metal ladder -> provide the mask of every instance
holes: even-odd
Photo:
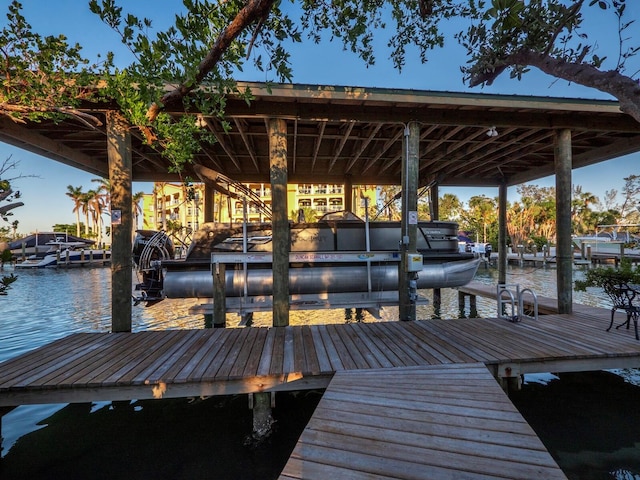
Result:
[[[529,288],[521,289],[519,284],[497,284],[497,310],[498,318],[505,319],[511,322],[518,322],[523,319],[527,319],[538,320],[538,303],[537,296],[533,290]],[[524,294],[531,294],[533,309],[528,311],[524,307]],[[507,314],[507,306],[511,306],[510,315]]]

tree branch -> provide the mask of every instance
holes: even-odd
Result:
[[[469,83],[470,86],[476,86],[484,83],[489,85],[507,68],[511,66],[533,66],[552,76],[608,93],[618,99],[621,111],[627,113],[640,123],[640,86],[637,81],[615,70],[602,71],[590,65],[582,63],[571,63],[543,54],[527,50],[522,50],[505,58],[497,68],[490,72],[485,72],[472,76]]]
[[[195,79],[193,82],[181,84],[173,90],[164,94],[159,104],[154,102],[147,111],[146,116],[149,121],[154,121],[165,106],[174,104],[181,100],[197,87],[205,77],[214,67],[231,44],[249,25],[266,17],[275,1],[276,0],[248,0],[247,3],[221,33],[207,55],[199,65]]]
[[[3,216],[11,210],[18,207],[24,206],[24,202],[14,202],[16,203],[9,204],[5,206],[0,207],[0,216]]]

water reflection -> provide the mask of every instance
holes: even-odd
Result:
[[[547,382],[536,382],[526,381],[522,391],[510,394],[511,399],[542,440],[547,448],[570,479],[629,479],[640,478],[640,412],[637,407],[640,401],[640,387],[624,379],[634,377],[634,383],[638,383],[638,372],[630,369],[621,376],[610,372],[590,372],[561,374]]]

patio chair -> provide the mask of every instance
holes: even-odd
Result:
[[[612,328],[614,320],[614,315],[616,310],[624,310],[626,314],[626,321],[616,326],[616,329],[626,325],[628,329],[632,320],[634,325],[636,340],[640,339],[638,333],[638,318],[640,315],[640,286],[621,282],[608,282],[603,285],[604,291],[610,298],[612,302],[611,315],[611,319],[610,324],[606,331],[608,331]],[[634,306],[634,299],[636,303]]]

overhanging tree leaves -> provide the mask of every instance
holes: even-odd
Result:
[[[21,5],[14,0],[9,7],[8,23],[0,34],[3,82],[0,98],[0,114],[19,122],[72,115],[84,122],[96,122],[78,109],[81,102],[108,98],[115,101],[131,123],[143,132],[148,142],[158,144],[178,172],[203,142],[215,139],[186,114],[176,121],[168,112],[198,112],[223,119],[226,99],[230,93],[251,100],[251,91],[239,91],[235,79],[248,61],[278,81],[291,81],[294,76],[287,47],[306,38],[316,43],[329,39],[338,41],[369,65],[375,63],[374,38],[384,34],[394,67],[400,69],[416,55],[425,63],[429,50],[445,45],[444,21],[454,17],[469,21],[471,27],[455,36],[468,50],[469,63],[462,71],[470,85],[489,84],[506,69],[518,79],[533,65],[550,75],[608,92],[620,100],[622,109],[640,121],[640,88],[634,79],[636,72],[627,74],[628,61],[639,52],[628,37],[633,22],[626,19],[625,0],[493,0],[489,2],[474,0],[233,0],[221,1],[183,0],[183,11],[175,16],[174,26],[153,34],[151,21],[128,14],[113,0],[90,0],[90,9],[119,34],[136,59],[130,66],[115,68],[112,55],[106,54],[102,63],[92,64],[82,57],[80,45],[69,46],[64,36],[42,37],[34,33],[21,14]],[[596,44],[583,30],[583,12],[587,7],[600,15],[613,14],[618,21],[619,48],[608,71],[603,69],[613,60],[597,55]]]
[[[467,49],[469,56],[469,65],[462,69],[469,86],[489,85],[507,69],[512,78],[519,78],[532,66],[554,77],[603,91],[618,99],[622,110],[640,121],[640,86],[635,78],[639,72],[626,73],[629,60],[639,52],[640,46],[631,44],[630,34],[635,20],[626,20],[626,0],[590,0],[587,7],[600,9],[604,13],[612,13],[617,18],[619,49],[611,60],[597,54],[597,41],[589,41],[589,35],[583,30],[585,1],[539,0],[492,0],[490,9],[482,9],[483,2],[469,2],[474,8],[475,21],[467,31],[456,36]],[[605,65],[613,62],[613,68],[605,69]]]

